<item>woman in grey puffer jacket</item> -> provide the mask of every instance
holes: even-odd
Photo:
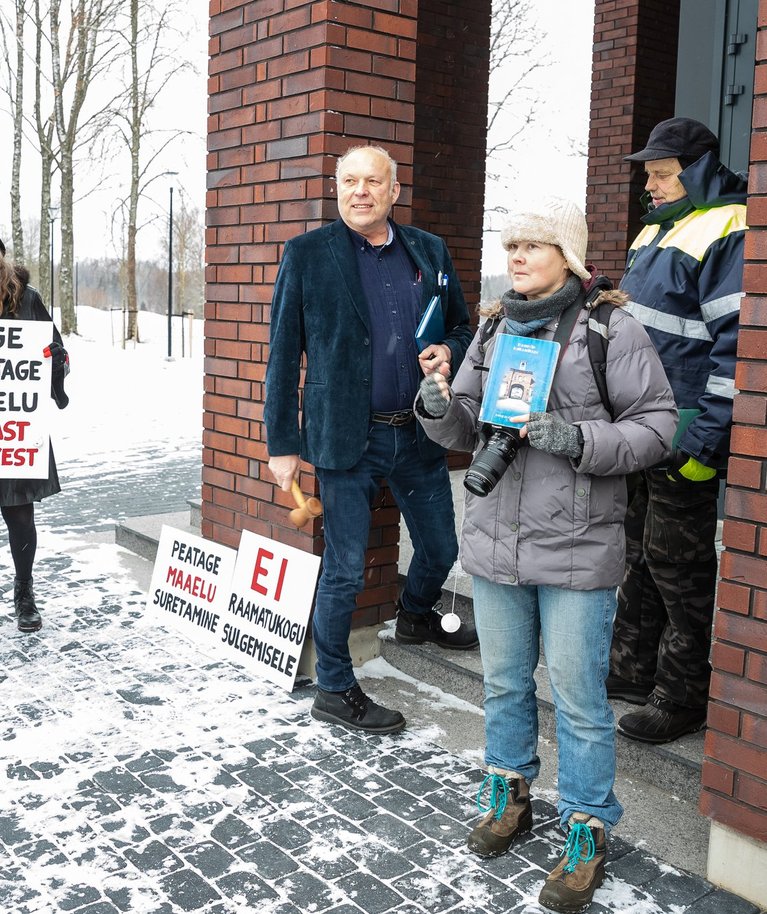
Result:
[[[484,668],[488,776],[477,800],[484,817],[469,835],[468,848],[484,857],[501,854],[533,823],[528,787],[540,770],[534,674],[542,637],[556,710],[561,825],[569,835],[561,861],[546,880],[539,901],[557,911],[576,911],[589,903],[604,874],[605,833],[617,823],[623,811],[613,792],[615,769],[614,721],[605,690],[617,587],[622,580],[625,555],[623,524],[626,507],[625,475],[660,462],[669,451],[677,421],[673,397],[659,359],[641,323],[617,308],[609,320],[606,379],[614,420],[601,401],[586,345],[590,305],[583,282],[593,280],[584,263],[588,235],[583,213],[571,202],[553,198],[512,218],[502,235],[514,289],[503,296],[501,328],[484,344],[479,330],[451,387],[438,371],[423,380],[415,412],[431,439],[456,450],[476,451],[484,444],[477,420],[496,341],[501,332],[552,340],[561,318],[563,329],[576,314],[569,340],[564,340],[546,411],[517,416],[522,445],[495,487],[484,498],[467,492],[461,544],[461,564],[473,577],[475,618]]]

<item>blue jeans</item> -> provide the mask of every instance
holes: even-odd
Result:
[[[317,654],[317,685],[325,691],[344,691],[356,683],[348,646],[352,613],[357,609],[356,597],[364,588],[365,557],[371,522],[371,506],[379,491],[381,479],[386,479],[407,526],[414,550],[401,598],[404,609],[415,613],[429,611],[440,598],[442,587],[457,557],[458,550],[451,486],[445,458],[425,461],[419,454],[416,438],[416,426],[415,421],[397,428],[380,423],[371,423],[367,448],[359,462],[349,470],[316,469],[324,512],[325,547],[313,618],[313,637]]]
[[[614,715],[607,699],[605,686],[616,601],[616,588],[587,591],[574,591],[548,586],[516,586],[496,584],[479,577],[473,577],[474,609],[484,670],[487,764],[521,773],[529,783],[539,774],[540,762],[537,752],[538,722],[534,673],[538,663],[541,634],[555,706],[558,750],[558,810],[563,828],[575,811],[597,816],[609,828],[618,823],[623,811],[614,794],[615,764]]]

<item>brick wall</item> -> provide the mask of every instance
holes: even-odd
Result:
[[[767,0],[760,0],[749,191],[744,288],[748,292],[741,309],[734,421],[725,508],[724,543],[712,656],[713,668],[700,809],[717,821],[760,841],[767,842]]]
[[[655,123],[673,115],[679,11],[679,0],[596,0],[587,192],[587,218],[589,225],[589,259],[616,283],[622,275],[627,251],[639,227],[640,207],[639,200],[644,184],[640,169],[622,161],[622,157],[642,147]]]
[[[202,508],[202,535],[236,547],[245,528],[319,554],[322,548],[320,522],[297,532],[288,522],[289,497],[275,488],[268,470],[262,415],[272,289],[285,240],[337,218],[333,177],[336,157],[354,143],[383,143],[400,163],[399,176],[403,189],[394,218],[410,223],[413,196],[423,202],[434,190],[440,169],[428,167],[428,154],[421,154],[418,190],[413,194],[413,165],[419,153],[415,136],[417,53],[432,62],[419,79],[419,114],[440,108],[434,119],[473,123],[487,70],[472,74],[474,95],[465,90],[471,65],[462,65],[463,39],[456,38],[443,53],[441,71],[436,49],[427,47],[449,16],[454,36],[469,32],[482,48],[481,24],[488,21],[490,0],[434,4],[443,14],[439,24],[411,0],[210,0],[210,46],[205,397]],[[398,514],[384,493],[373,516],[366,590],[356,624],[369,624],[391,616],[397,589]],[[458,240],[458,258],[470,287],[479,288],[481,215],[457,195],[455,204],[435,213],[423,227],[441,232],[451,246]],[[446,176],[455,177],[460,156],[475,164],[485,139],[481,131],[470,156],[466,148],[443,149]],[[303,466],[300,482],[304,492],[317,492],[311,467]],[[451,67],[462,79],[460,91],[447,82],[431,87]],[[447,198],[447,177],[441,176],[440,192]],[[454,240],[443,227],[462,228]],[[459,205],[463,223],[454,214]]]

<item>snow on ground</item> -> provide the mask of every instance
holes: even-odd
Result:
[[[192,357],[189,356],[189,339],[185,340],[186,357],[181,358],[180,319],[174,319],[172,347],[174,359],[167,361],[167,317],[142,311],[138,317],[141,342],[122,344],[122,314],[80,306],[77,313],[78,333],[67,337],[64,343],[70,355],[71,371],[64,384],[70,399],[69,406],[57,415],[52,437],[58,461],[108,461],[110,453],[116,459],[121,451],[137,452],[144,444],[164,442],[173,447],[201,441],[203,384],[203,320],[194,320],[192,334]]]

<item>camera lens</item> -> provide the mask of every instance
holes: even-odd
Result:
[[[477,496],[484,497],[493,489],[516,455],[520,440],[518,430],[514,429],[495,428],[483,449],[479,452],[464,476],[464,487]]]

